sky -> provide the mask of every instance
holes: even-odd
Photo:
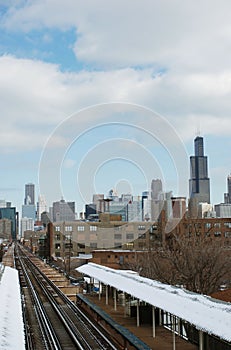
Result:
[[[229,0],[196,1],[180,0],[129,0],[125,1],[87,0],[82,1],[74,0],[50,0],[0,0],[0,95],[1,101],[0,158],[1,162],[0,183],[0,198],[9,201],[20,210],[24,199],[24,185],[31,182],[36,185],[36,195],[44,194],[49,205],[62,197],[68,201],[76,201],[77,212],[82,211],[85,202],[91,202],[93,193],[106,193],[113,188],[119,193],[128,192],[137,195],[150,188],[151,178],[161,178],[166,191],[172,190],[175,196],[188,196],[189,156],[193,154],[193,140],[198,134],[204,137],[205,153],[208,157],[212,204],[221,203],[226,189],[226,180],[231,171],[231,122],[231,25],[230,18],[231,4]]]

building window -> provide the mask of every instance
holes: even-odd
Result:
[[[65,231],[68,232],[72,232],[73,228],[72,230],[72,226],[65,226]]]
[[[97,226],[93,225],[90,225],[90,231],[97,231]]]
[[[226,227],[231,228],[231,222],[225,222],[224,225]]]
[[[115,248],[121,248],[122,247],[122,243],[120,242],[115,242],[115,245],[114,243]]]
[[[195,228],[196,230],[201,229],[201,223],[195,223]]]
[[[219,231],[215,231],[214,234],[214,236],[218,237],[221,236],[221,232]]]
[[[231,232],[227,231],[226,233],[225,231],[225,238],[231,238]]]
[[[205,223],[205,229],[210,229],[211,227],[211,223],[207,223],[209,222]]]
[[[121,264],[121,266],[124,262],[124,257],[123,256],[119,256],[119,264]]]
[[[56,243],[58,244],[55,244],[55,249],[60,249],[60,243]]]
[[[219,223],[214,223],[214,227],[216,228],[220,228],[221,224]]]
[[[134,234],[132,233],[127,233],[126,235],[126,239],[129,240],[133,240],[134,238]]]
[[[143,225],[139,225],[138,228],[138,230],[145,230],[145,226]]]
[[[79,249],[85,249],[85,244],[83,243],[78,243],[77,245]]]
[[[127,243],[126,246],[128,250],[129,248],[129,250],[134,248],[134,244],[132,243]]]
[[[65,243],[65,249],[72,249],[73,248],[73,244],[71,243]]]
[[[60,234],[56,234],[55,236],[55,240],[59,241],[61,238]]]
[[[55,230],[56,232],[60,231],[60,226],[55,226]]]
[[[66,242],[67,240],[70,241],[72,237],[71,236],[70,234],[66,234],[65,237]]]
[[[139,239],[145,239],[146,238],[146,234],[145,233],[141,234],[143,233],[139,233],[138,238]]]
[[[90,248],[95,248],[93,249],[97,248],[97,243],[95,242],[90,242]]]
[[[114,239],[117,240],[121,240],[122,238],[122,234],[117,233],[115,234],[114,235]]]
[[[85,227],[83,226],[77,226],[77,231],[84,231]]]

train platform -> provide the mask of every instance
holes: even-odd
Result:
[[[113,300],[109,298],[107,306],[105,302],[105,298],[99,299],[98,294],[85,294],[83,299],[88,299],[91,304],[96,306],[95,310],[100,309],[107,314],[113,319],[115,323],[127,329],[144,343],[147,344],[150,349],[167,350],[173,350],[173,333],[167,329],[162,326],[157,326],[155,338],[153,338],[153,329],[151,325],[145,324],[141,324],[138,328],[136,322],[136,318],[127,316],[125,316],[124,307],[118,304],[116,311],[114,308],[114,304]],[[194,345],[176,335],[175,340],[176,350],[197,350],[198,346]]]
[[[10,268],[15,268],[14,255],[14,244],[13,244],[9,246],[7,252],[6,250],[2,258],[2,264],[5,266],[12,267]]]

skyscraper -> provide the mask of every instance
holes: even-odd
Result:
[[[16,239],[17,238],[18,224],[18,214],[15,207],[8,207],[4,208],[0,208],[0,219],[9,219],[11,222],[11,235],[12,239]]]
[[[224,203],[229,204],[231,204],[231,174],[227,176],[227,193],[224,193]]]
[[[40,194],[38,197],[37,208],[37,220],[41,221],[41,215],[42,213],[47,211],[47,206],[45,196]]]
[[[231,175],[228,175],[227,180],[227,187],[228,193],[229,203],[231,203]]]
[[[60,199],[62,200],[53,203],[53,220],[54,222],[61,221],[74,221],[75,219],[75,202],[65,202],[65,200],[64,199]]]
[[[29,183],[25,185],[25,195],[24,204],[27,205],[35,205],[35,189],[34,184],[30,183]]]
[[[151,183],[151,199],[156,201],[160,200],[160,195],[162,192],[163,191],[162,186],[162,181],[159,179],[153,179]]]
[[[192,202],[196,205],[201,202],[205,202],[210,203],[210,180],[208,177],[208,167],[207,156],[204,156],[204,152],[203,137],[197,136],[194,141],[194,145],[195,155],[190,157],[190,169],[189,192],[189,197]]]

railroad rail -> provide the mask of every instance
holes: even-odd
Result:
[[[116,350],[121,349],[120,345],[115,343],[115,340],[109,339],[109,335],[105,333],[101,328],[90,319],[47,277],[40,269],[39,259],[30,254],[17,244],[15,248],[15,254],[16,266],[19,270],[19,274],[22,291],[22,299],[23,299],[27,349],[66,350],[78,349],[85,350],[96,349],[105,350],[109,349]]]

